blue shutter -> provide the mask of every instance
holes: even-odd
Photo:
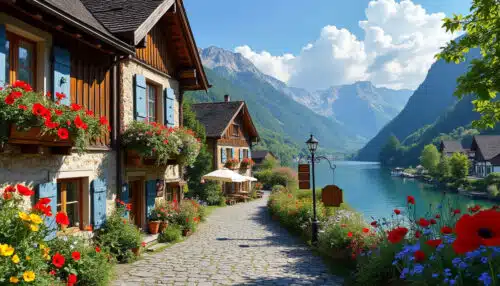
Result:
[[[91,185],[92,189],[92,217],[93,225],[94,229],[99,229],[103,225],[106,220],[106,204],[107,186],[105,181],[98,178],[93,180]]]
[[[51,208],[53,216],[49,217],[45,217],[44,222],[50,231],[46,239],[53,239],[56,235],[57,229],[57,225],[55,221],[55,217],[57,212],[57,183],[53,182],[46,183],[37,185],[36,195],[37,199],[44,198],[48,198],[52,201],[49,204]]]
[[[251,149],[248,149],[248,158],[252,158],[251,155]]]
[[[60,104],[69,106],[71,102],[70,87],[70,54],[68,50],[55,46],[53,49],[53,69],[54,74],[53,77],[54,81],[53,86],[53,96],[55,97],[56,93],[62,93],[67,96],[59,102],[62,103]]]
[[[129,203],[129,186],[126,182],[122,187],[121,189],[121,193],[119,197],[120,200],[126,203]]]
[[[146,217],[149,218],[155,206],[156,190],[156,180],[151,180],[146,182]]]
[[[172,128],[175,124],[175,120],[174,103],[175,97],[174,90],[170,88],[166,88],[165,90],[164,88],[164,124]]]
[[[243,160],[243,150],[241,147],[239,150],[239,159],[240,161]]]
[[[8,55],[7,56],[7,51],[5,47],[6,43],[6,34],[5,25],[0,25],[0,87],[3,87],[6,83],[7,76],[6,71],[6,62]]]
[[[144,76],[142,75],[136,74],[135,77],[135,89],[134,87],[135,95],[134,105],[135,113],[134,111],[135,117],[135,119],[139,121],[145,121],[147,118],[147,109],[146,86],[146,81]]]
[[[231,148],[231,159],[232,159],[236,158],[234,156],[234,148]]]
[[[226,153],[224,148],[221,148],[221,161],[222,163],[226,163],[227,159]]]

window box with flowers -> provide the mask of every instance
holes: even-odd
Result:
[[[242,169],[246,169],[250,168],[254,165],[254,161],[250,158],[245,158],[241,161],[240,168]]]
[[[228,159],[225,164],[224,166],[229,169],[236,169],[239,163],[239,160],[234,158],[232,159]]]
[[[133,121],[126,129],[122,136],[122,143],[127,151],[127,164],[136,166],[153,164],[159,166],[165,166],[171,164],[173,160],[182,165],[189,165],[194,162],[199,152],[200,146],[199,140],[195,137],[193,132],[187,129],[167,127],[161,124],[155,122],[147,123],[147,122]]]
[[[4,135],[0,135],[0,144],[8,143],[22,146],[22,150],[34,150],[25,146],[33,146],[62,147],[67,149],[66,153],[71,147],[76,146],[79,153],[83,152],[90,142],[97,139],[110,130],[106,117],[96,118],[92,111],[87,111],[77,104],[73,104],[69,106],[61,105],[60,101],[67,96],[59,93],[56,94],[57,101],[53,101],[50,94],[45,95],[33,91],[29,85],[20,81],[14,83],[0,90],[0,122],[5,123],[3,127]],[[54,147],[53,152],[59,154],[60,150]]]

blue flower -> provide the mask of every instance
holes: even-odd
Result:
[[[409,269],[408,268],[404,268],[401,273],[400,276],[401,279],[405,279],[407,274],[409,273]]]
[[[482,273],[480,277],[477,279],[482,282],[483,282],[483,285],[488,286],[492,284],[492,279],[488,273],[487,272],[483,272],[485,273]]]
[[[450,280],[449,281],[450,286],[451,285],[455,285],[456,284],[456,280],[452,279]]]
[[[420,264],[415,264],[414,268],[413,270],[415,274],[421,274],[423,272],[424,268],[424,266]]]
[[[462,269],[466,269],[468,266],[468,264],[464,262],[460,262],[458,266],[458,268]]]
[[[426,235],[430,235],[432,232],[432,230],[428,228],[426,228],[425,230],[424,228],[423,234]]]
[[[488,263],[488,257],[481,257],[481,263],[485,264]]]
[[[438,273],[434,273],[433,272],[432,277],[435,278],[439,277],[439,274]]]
[[[392,263],[392,265],[397,265],[398,263],[397,259],[396,261],[395,259]]]

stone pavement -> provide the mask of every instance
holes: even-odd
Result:
[[[215,210],[191,237],[158,253],[147,255],[137,262],[127,265],[118,265],[116,273],[118,278],[113,285],[296,285],[342,285],[342,279],[329,274],[326,267],[320,258],[313,255],[309,248],[292,236],[269,217],[266,206],[267,197],[259,200],[218,209]]]

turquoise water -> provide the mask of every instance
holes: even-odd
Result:
[[[378,163],[341,161],[335,163],[337,167],[333,178],[327,163],[320,163],[316,170],[316,187],[319,188],[334,183],[344,190],[344,202],[346,202],[352,207],[363,214],[368,220],[372,217],[378,218],[390,216],[395,208],[405,209],[406,205],[406,199],[408,195],[414,196],[417,202],[416,209],[418,216],[423,216],[428,212],[431,205],[435,208],[444,201],[446,206],[451,204],[455,207],[465,208],[477,204],[484,206],[490,206],[494,204],[487,201],[474,200],[454,193],[446,193],[430,185],[411,179],[407,179],[396,177],[391,177],[389,169],[381,168]]]

